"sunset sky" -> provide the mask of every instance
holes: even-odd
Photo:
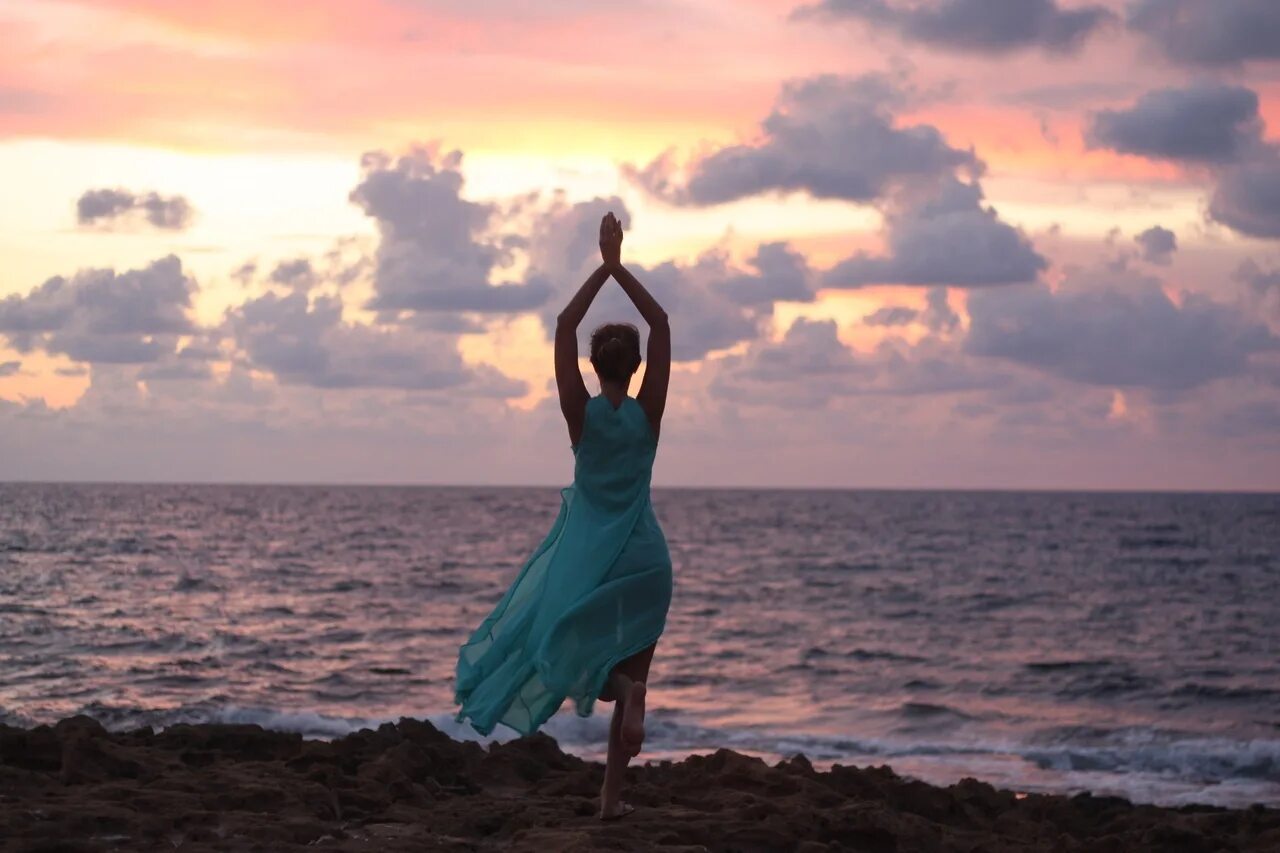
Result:
[[[0,479],[561,485],[573,476],[567,433],[555,402],[549,332],[558,311],[598,262],[597,223],[611,209],[627,227],[622,258],[670,312],[676,362],[654,485],[1003,488],[1280,489],[1280,4],[1272,0],[638,0],[629,3],[426,0],[0,0]],[[582,327],[638,316],[611,282]]]

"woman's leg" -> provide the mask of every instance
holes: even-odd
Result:
[[[622,732],[623,741],[631,756],[637,755],[641,750],[645,733],[644,728],[645,702],[648,673],[656,644],[646,648],[617,664],[608,679],[614,697],[621,697],[620,701],[623,707]]]
[[[601,790],[601,816],[614,815],[621,806],[619,798],[626,768],[631,758],[640,752],[644,736],[643,725],[647,677],[655,646],[651,646],[617,664],[611,672],[607,684],[607,692],[616,698],[611,723],[604,783]]]
[[[620,807],[620,795],[624,779],[625,770],[631,757],[622,740],[622,723],[624,712],[624,702],[616,702],[611,719],[605,776],[601,791],[601,817],[607,817],[616,814]]]

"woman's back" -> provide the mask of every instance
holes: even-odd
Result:
[[[575,462],[574,486],[579,496],[597,508],[609,512],[621,512],[634,505],[638,500],[647,499],[657,442],[648,418],[640,404],[632,397],[624,397],[616,408],[603,393],[590,399],[587,403],[580,440],[574,448]]]

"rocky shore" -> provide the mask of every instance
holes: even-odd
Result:
[[[817,773],[802,756],[774,765],[723,748],[712,755],[630,768],[626,798],[637,810],[619,821],[601,822],[595,815],[604,766],[562,753],[553,739],[540,734],[491,747],[452,740],[426,722],[409,719],[327,742],[250,726],[208,724],[110,734],[91,718],[77,717],[29,730],[0,725],[0,849],[18,851],[252,851],[303,850],[380,851],[798,851],[963,851],[969,853],[1068,851],[1127,853],[1134,851],[1280,851],[1280,810],[1258,806],[1241,811],[1207,807],[1159,808],[1107,797],[1019,795],[968,779],[945,789],[898,777],[889,768],[837,767]]]

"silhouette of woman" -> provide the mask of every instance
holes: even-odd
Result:
[[[612,820],[634,810],[620,798],[624,769],[643,744],[646,683],[655,645],[664,628],[672,591],[672,568],[666,541],[650,503],[650,481],[670,374],[670,335],[667,314],[620,261],[622,227],[611,211],[601,221],[599,242],[602,260],[558,317],[555,339],[555,370],[559,399],[575,458],[574,484],[562,490],[560,512],[549,534],[531,556],[496,607],[459,649],[455,696],[458,722],[470,717],[473,728],[486,736],[500,722],[526,735],[536,730],[570,697],[580,717],[591,715],[595,700],[614,701],[599,818]],[[590,397],[578,365],[577,328],[607,278],[616,279],[649,326],[648,365],[636,397],[627,396],[628,386],[641,361],[638,330],[631,324],[611,323],[596,328],[590,338],[590,356],[602,393]]]

